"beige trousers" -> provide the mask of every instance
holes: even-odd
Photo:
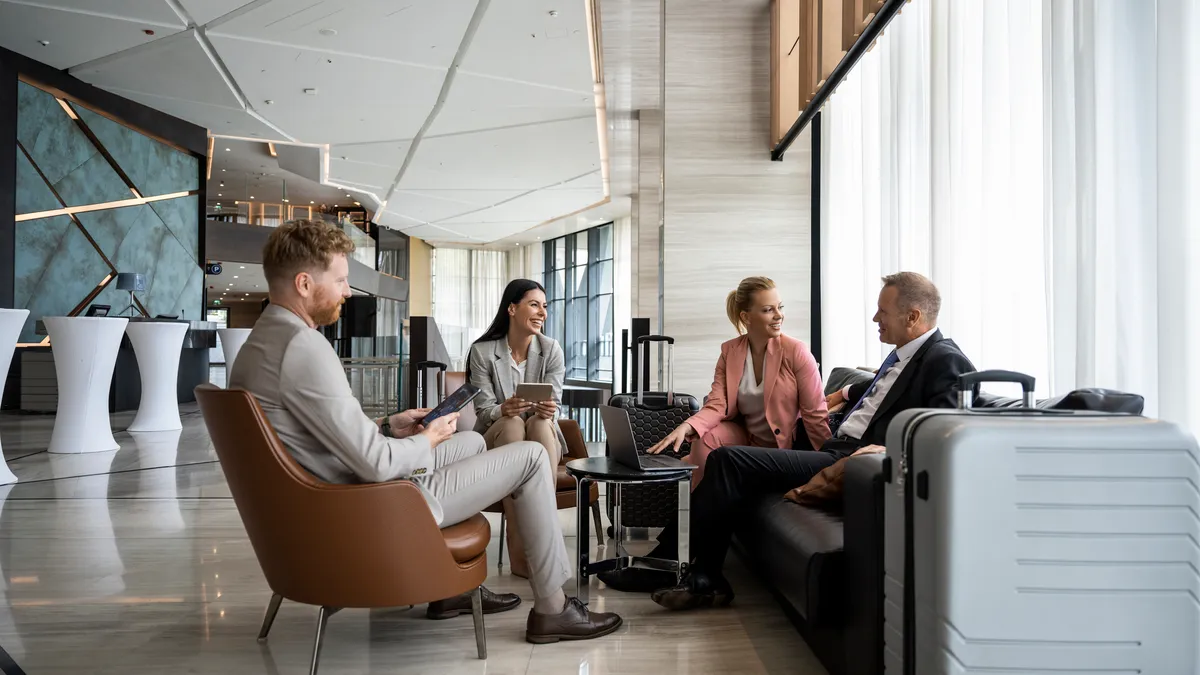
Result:
[[[461,432],[434,448],[435,470],[415,479],[424,489],[428,499],[435,500],[444,514],[439,526],[444,527],[462,522],[498,501],[504,500],[511,528],[519,527],[523,533],[521,551],[528,562],[530,584],[536,598],[549,597],[559,590],[574,574],[566,549],[558,517],[556,499],[552,485],[554,468],[549,463],[546,452],[540,444],[529,442],[512,443],[487,452],[484,439],[476,432]]]
[[[552,494],[556,484],[555,473],[562,454],[554,428],[555,421],[544,419],[532,414],[527,420],[517,417],[501,417],[488,428],[484,436],[488,448],[493,449],[520,442],[531,441],[538,443],[542,447],[553,469],[549,477]],[[504,500],[503,506],[508,522],[506,535],[512,574],[529,579],[531,572],[529,561],[523,554],[525,547],[522,528],[517,519],[513,518],[513,506],[510,500]]]

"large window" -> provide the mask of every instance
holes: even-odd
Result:
[[[565,379],[611,384],[613,380],[613,227],[611,223],[544,242],[544,284],[547,290],[549,319],[545,334],[559,341],[565,352]]]

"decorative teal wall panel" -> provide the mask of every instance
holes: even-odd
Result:
[[[66,206],[80,206],[132,199],[134,194],[102,155],[96,154],[81,166],[75,169],[53,185]]]
[[[23,306],[31,312],[21,336],[22,341],[38,341],[42,338],[35,335],[35,321],[46,316],[66,315],[95,288],[111,271],[80,229],[66,215],[38,221],[26,221],[17,228],[18,276],[32,244],[43,251],[56,244],[49,261],[38,269],[27,269],[25,277],[29,283],[27,292],[17,289],[15,296],[28,298]],[[39,223],[54,222],[57,227],[64,219],[67,225],[63,230],[23,226]],[[48,235],[58,234],[56,241],[48,241]]]
[[[156,195],[197,190],[199,186],[199,160],[191,155],[180,152],[169,146],[126,127],[81,106],[76,106],[78,113],[94,134],[143,195]]]
[[[109,304],[115,314],[129,305],[129,293],[117,290],[114,282],[101,286],[113,272],[137,272],[147,276],[147,291],[137,294],[137,300],[150,316],[161,314],[201,319],[204,277],[199,258],[199,194],[136,205],[77,212],[73,214],[16,223],[15,306],[31,309],[30,319],[22,334],[23,341],[37,341],[34,322],[47,316],[67,315],[95,292],[94,304]],[[19,150],[17,164],[17,215],[134,199],[134,188],[145,198],[199,190],[201,160],[76,105],[79,120],[72,119],[52,95],[26,83],[19,84],[17,139],[29,156]]]
[[[118,269],[118,271],[142,271],[139,269],[127,268],[117,262],[118,252],[131,229],[142,220],[146,226],[161,228],[161,223],[148,206],[132,206],[122,208],[82,213],[76,215],[86,231],[90,234],[99,249],[104,252]]]
[[[64,177],[85,163],[99,152],[77,125],[64,111],[52,95],[23,82],[18,82],[18,111],[17,138],[51,184],[56,184]]]
[[[174,235],[181,245],[196,259],[199,248],[199,233],[197,223],[197,215],[199,207],[199,195],[193,195],[174,199],[152,202],[148,205],[156,213],[163,223]]]
[[[75,227],[69,216],[58,216],[49,218],[19,223],[16,232],[16,250],[20,253],[15,258],[14,306],[19,308],[28,306],[29,301],[41,280],[44,273],[50,266],[68,230]]]
[[[29,161],[23,152],[17,150],[16,200],[16,213],[31,213],[61,208],[61,203],[57,201],[50,189],[38,174],[36,169]]]

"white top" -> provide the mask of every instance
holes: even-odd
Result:
[[[513,358],[510,351],[509,356],[510,365],[517,372],[518,376],[516,380],[518,383],[524,383],[527,367],[528,359],[517,364]]]
[[[756,439],[762,444],[774,445],[774,434],[765,416],[764,387],[764,382],[756,382],[751,351],[748,348],[744,371],[738,389],[737,402],[738,410],[742,415],[751,438]]]
[[[898,361],[878,379],[874,389],[859,408],[844,421],[838,431],[838,436],[860,439],[892,386],[916,353],[937,328],[935,327],[896,350]],[[849,386],[843,389],[843,396],[848,397]]]

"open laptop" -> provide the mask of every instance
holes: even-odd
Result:
[[[608,442],[609,456],[618,463],[631,468],[649,472],[658,471],[667,471],[692,470],[697,467],[670,456],[648,454],[644,455],[638,453],[628,413],[625,409],[601,405],[600,411]]]

